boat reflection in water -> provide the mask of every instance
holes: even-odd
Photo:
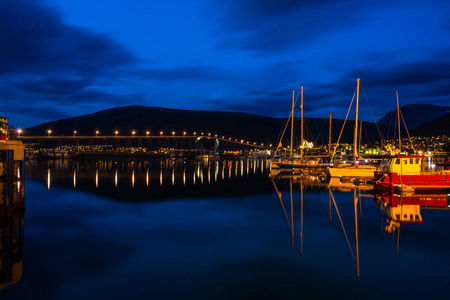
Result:
[[[25,208],[24,199],[24,187],[21,169],[17,164],[6,171],[7,165],[2,163],[2,173],[0,177],[0,290],[18,282],[22,276],[24,251],[24,212]]]
[[[125,160],[94,160],[90,161],[56,160],[29,162],[25,165],[28,177],[46,181],[48,190],[56,186],[91,192],[121,201],[128,201],[135,202],[151,200],[196,196],[200,193],[223,195],[236,193],[249,194],[262,185],[256,183],[262,178],[267,178],[268,164],[264,159],[251,160],[243,159],[214,161],[210,160],[197,160],[184,158],[180,159]],[[233,189],[228,188],[229,182],[233,182]],[[263,188],[269,190],[270,186]],[[69,178],[66,174],[71,174]],[[202,188],[198,189],[201,184]]]
[[[328,239],[334,239],[334,235],[330,236],[331,232],[336,232],[334,224],[339,224],[340,230],[345,238],[350,253],[356,265],[356,275],[360,278],[360,236],[359,223],[362,223],[364,238],[373,237],[377,226],[369,226],[371,220],[376,220],[379,216],[386,220],[382,225],[382,231],[396,236],[398,253],[400,235],[405,224],[424,224],[421,211],[426,210],[449,210],[450,196],[446,194],[380,194],[373,190],[373,186],[367,184],[363,181],[335,178],[328,178],[308,173],[301,175],[272,173],[271,178],[290,232],[292,247],[295,247],[294,238],[300,236],[300,252],[303,256],[304,219],[308,222],[307,228],[313,232],[310,236],[313,243],[329,243]],[[323,208],[323,203],[314,203],[314,192],[319,197],[318,191],[322,191],[321,195],[325,196],[328,191],[328,204],[327,208],[330,228],[325,229],[324,227],[312,228],[311,216],[304,216],[304,204],[313,213],[312,207],[321,206],[316,209]],[[374,214],[370,215],[366,213],[363,223],[362,207],[371,210],[371,201],[364,201],[364,197],[374,200],[381,213],[380,215]],[[298,205],[294,208],[298,191],[300,192],[300,224],[294,224],[294,220],[299,211]],[[414,239],[426,240],[427,236],[415,235]],[[330,256],[336,256],[337,248],[330,250]],[[368,261],[363,263],[369,267],[372,263]],[[338,222],[333,222],[333,215],[337,217]],[[379,248],[386,243],[381,239]],[[369,241],[370,247],[378,247],[373,244]],[[363,251],[371,254],[372,249]],[[349,226],[352,217],[353,226]],[[367,249],[367,240],[363,249]],[[321,221],[314,221],[315,226]],[[305,199],[303,193],[307,191]]]
[[[292,246],[294,249],[294,205],[293,192],[294,186],[299,186],[300,192],[300,242],[300,252],[303,256],[303,213],[304,199],[303,195],[304,189],[324,189],[328,191],[328,195],[329,223],[332,224],[333,210],[337,214],[342,232],[345,237],[350,253],[356,265],[356,273],[359,278],[360,274],[359,249],[358,220],[358,203],[361,204],[361,197],[368,196],[365,192],[372,189],[372,185],[366,185],[363,181],[355,180],[344,180],[340,178],[328,178],[318,175],[303,174],[301,175],[290,174],[292,175],[277,173],[279,174],[271,174],[272,181],[285,217],[290,229],[292,242]],[[353,247],[348,235],[335,198],[333,193],[334,191],[347,192],[353,192],[354,222],[355,238]],[[287,180],[289,183],[290,207],[290,217],[286,211],[282,196],[282,186]]]
[[[374,194],[374,200],[379,206],[382,216],[387,221],[387,225],[383,227],[386,232],[394,234],[397,232],[397,250],[398,252],[400,235],[403,225],[408,224],[422,224],[425,222],[422,217],[421,213],[421,209],[436,210],[449,210],[450,199],[448,194],[411,194],[407,193],[402,195],[394,194]]]

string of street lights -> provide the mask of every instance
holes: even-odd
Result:
[[[186,137],[187,133],[188,132],[184,131],[182,136],[175,136],[176,132],[172,131],[171,133],[173,138],[174,137]],[[239,141],[238,139],[234,139],[234,142],[250,144],[250,142],[249,141],[245,141],[242,139]],[[200,138],[203,137],[212,137],[211,133],[209,133],[206,136],[204,132],[201,132],[199,136]],[[117,131],[114,131],[114,136],[118,137],[119,135],[119,131],[115,130]],[[131,135],[132,137],[136,136],[136,131],[131,131]],[[95,132],[95,136],[98,137],[100,132],[101,131],[97,130]],[[49,138],[53,130],[48,130],[47,133]],[[160,137],[164,136],[164,132],[160,130],[159,135]],[[150,131],[146,131],[146,137],[150,137]],[[78,132],[74,129],[73,133],[74,138]],[[22,132],[19,128],[18,132],[19,136]],[[197,136],[197,132],[193,132],[193,136]],[[229,141],[233,141],[233,140],[230,136],[228,139]],[[225,136],[221,136],[223,140],[226,140]],[[218,136],[216,133],[214,136],[216,139]],[[253,141],[253,145],[257,145],[257,143]],[[264,146],[264,142],[259,145]],[[272,147],[272,144],[269,144],[269,147]]]

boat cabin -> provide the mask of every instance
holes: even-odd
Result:
[[[420,174],[423,156],[404,155],[406,156],[397,156],[386,158],[382,160],[380,165],[380,169],[382,173],[393,173],[409,175],[416,175]]]

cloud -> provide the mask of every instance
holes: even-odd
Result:
[[[145,95],[141,94],[126,94],[124,95],[114,94],[100,91],[90,90],[88,91],[84,91],[71,95],[63,100],[69,103],[90,103],[107,104],[113,106],[123,106],[124,104],[129,105],[142,104],[145,100]]]
[[[366,22],[368,17],[361,14],[362,8],[371,10],[365,5],[359,4],[354,1],[293,1],[277,1],[271,0],[259,1],[255,0],[239,1],[226,1],[223,7],[214,10],[222,12],[218,17],[221,22],[220,27],[212,34],[225,37],[218,42],[219,49],[238,49],[251,50],[266,53],[285,51],[302,44],[308,43],[330,33],[346,28],[351,28]]]
[[[16,87],[28,92],[44,94],[59,94],[64,95],[71,94],[84,88],[88,86],[92,83],[90,80],[83,79],[77,80],[63,80],[51,78],[44,78],[46,79],[41,79],[29,81],[24,81],[16,83],[12,82],[10,86]]]
[[[29,91],[44,93],[69,94],[81,89],[90,84],[96,76],[108,76],[109,72],[117,68],[128,67],[134,63],[135,59],[131,53],[121,45],[107,35],[90,32],[82,28],[64,24],[58,12],[39,1],[19,0],[12,1],[1,1],[0,6],[0,28],[2,35],[0,42],[0,76],[7,81],[11,81],[14,86]]]
[[[346,77],[351,78],[355,78],[359,74],[363,74],[367,86],[375,87],[394,86],[400,86],[426,84],[450,79],[450,60],[446,59],[442,59],[438,60],[434,59],[433,60],[413,61],[394,65],[394,64],[382,67],[375,67],[360,69],[353,70],[347,73]]]
[[[144,70],[136,71],[136,75],[142,78],[147,79],[167,81],[188,80],[216,80],[222,78],[227,75],[224,72],[213,66],[192,65],[182,67],[162,69],[148,69]]]
[[[0,105],[0,110],[4,111],[6,110],[12,115],[19,115],[25,119],[46,120],[51,119],[51,120],[64,118],[71,117],[62,109],[53,105],[23,105],[12,102],[3,102],[1,106]]]

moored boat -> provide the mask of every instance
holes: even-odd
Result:
[[[442,170],[438,171],[432,170],[422,170],[422,161],[425,156],[411,155],[398,155],[396,156],[386,157],[381,162],[379,170],[375,171],[374,179],[370,181],[374,186],[375,189],[382,190],[386,190],[392,192],[413,192],[418,190],[423,191],[445,191],[450,188],[450,170]]]
[[[338,177],[361,178],[365,178],[370,179],[374,177],[374,173],[377,169],[377,167],[376,166],[361,164],[340,164],[340,165],[330,168],[329,167],[329,171],[330,177]]]
[[[324,160],[320,157],[307,157],[302,160],[298,159],[287,159],[274,162],[274,164],[278,166],[281,169],[289,170],[292,169],[300,169],[304,168],[309,169],[319,169],[323,168],[324,169],[329,168],[330,164],[323,161]]]
[[[354,131],[353,156],[353,162],[346,164],[338,164],[331,168],[329,170],[330,177],[340,177],[363,178],[374,178],[374,173],[377,169],[377,167],[372,165],[362,164],[358,164],[359,151],[358,140],[358,114],[359,92],[359,88],[360,80],[358,77],[357,81],[356,96],[356,113]]]

